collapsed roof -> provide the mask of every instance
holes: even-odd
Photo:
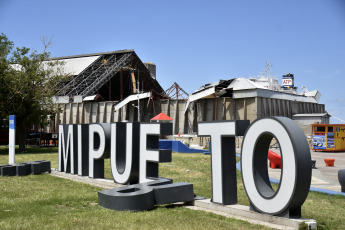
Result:
[[[72,98],[81,100],[86,97],[98,94],[105,100],[120,100],[132,94],[140,92],[152,92],[156,98],[165,98],[165,92],[155,78],[155,73],[150,73],[147,67],[139,58],[133,50],[122,50],[118,51],[80,55],[53,58],[50,60],[58,60],[64,62],[63,68],[65,73],[71,75],[65,82],[61,82],[57,90],[57,96]]]
[[[279,91],[267,89],[264,85],[246,78],[235,78],[231,79],[225,80],[220,80],[214,83],[204,85],[197,90],[193,93],[189,95],[188,101],[186,107],[185,112],[187,111],[189,104],[199,99],[211,98],[222,97],[241,98],[256,97],[261,97],[277,99],[289,100],[303,102],[314,103],[318,103],[321,96],[320,92],[316,90],[302,94],[293,93],[283,90]]]

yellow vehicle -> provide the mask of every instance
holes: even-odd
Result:
[[[345,151],[345,124],[312,124],[312,128],[313,142],[312,149],[315,151]]]

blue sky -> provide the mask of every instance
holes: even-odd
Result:
[[[264,70],[267,59],[272,65],[272,75],[281,81],[282,74],[291,73],[295,74],[295,84],[301,91],[301,86],[305,86],[310,90],[318,89],[322,94],[321,103],[326,104],[326,110],[332,115],[345,121],[345,0],[292,0],[288,1],[278,0],[204,1],[163,1],[135,1],[131,0],[125,1],[110,0],[96,1],[80,0],[68,1],[50,1],[0,0],[0,32],[4,33],[18,46],[24,46],[41,51],[43,47],[39,37],[44,36],[52,39],[53,45],[50,49],[52,57],[92,53],[126,49],[133,49],[144,62],[150,61],[157,65],[157,79],[165,90],[176,81],[186,92],[191,93],[204,84],[230,78],[256,76]],[[332,123],[344,123],[332,118]]]

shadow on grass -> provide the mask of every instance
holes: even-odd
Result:
[[[173,204],[163,205],[155,206],[155,208],[157,208],[160,207],[158,208],[172,209],[183,207],[184,207],[188,204],[180,203],[176,203],[178,204]]]
[[[42,154],[53,153],[57,153],[58,151],[58,147],[46,147],[28,146],[26,148],[26,152],[19,152],[19,148],[17,145],[15,149],[15,154]],[[9,150],[8,146],[0,146],[0,155],[7,155],[9,154]]]

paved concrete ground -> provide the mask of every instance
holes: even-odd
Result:
[[[315,187],[317,188],[330,190],[338,192],[341,192],[341,187],[338,180],[338,170],[345,169],[345,152],[315,152],[311,150],[311,155],[312,159],[316,160],[316,169],[312,169],[312,178],[311,187]],[[280,179],[280,169],[273,169],[269,168],[269,173],[270,177],[276,179]],[[331,158],[335,159],[335,163],[333,167],[326,167],[324,160],[326,158]]]

